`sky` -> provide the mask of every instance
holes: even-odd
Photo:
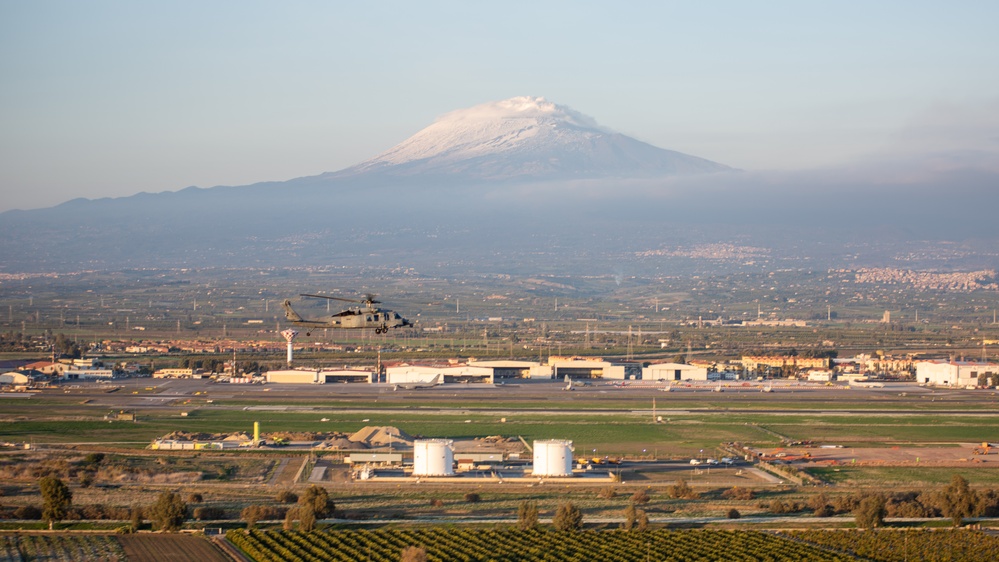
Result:
[[[521,95],[542,96],[594,118],[601,125],[663,148],[681,151],[745,170],[799,171],[870,165],[871,161],[933,153],[969,154],[981,161],[999,163],[999,1],[695,2],[414,2],[112,1],[0,0],[0,211],[49,207],[78,197],[93,198],[288,179],[342,169],[368,159],[398,144],[449,111]]]

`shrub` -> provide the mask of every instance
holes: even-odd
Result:
[[[225,512],[222,508],[210,506],[199,506],[193,510],[193,518],[200,521],[209,520],[214,520],[223,519],[225,516]]]
[[[430,506],[433,507],[443,507],[444,505],[444,501],[438,498],[434,498],[430,500]]]
[[[422,547],[412,546],[407,546],[401,552],[400,562],[427,562],[428,559],[426,550]]]
[[[240,515],[240,519],[246,522],[248,528],[253,528],[258,521],[267,520],[280,519],[286,517],[287,509],[283,508],[256,504],[248,506],[241,511]]]
[[[599,498],[607,500],[615,498],[617,494],[616,490],[610,486],[608,486],[602,489],[601,489],[598,495]]]
[[[721,493],[721,497],[726,499],[739,500],[751,500],[755,498],[755,494],[753,490],[736,486]]]
[[[797,503],[788,502],[778,499],[773,499],[767,507],[768,511],[774,514],[784,514],[797,512],[801,510],[801,506]]]
[[[676,499],[696,499],[700,496],[682,479],[667,488],[667,492],[670,497]]]
[[[739,519],[741,516],[740,512],[736,509],[734,508],[730,508],[725,516],[729,519]]]
[[[94,473],[89,471],[84,471],[79,473],[78,480],[79,484],[81,488],[89,488],[93,484],[94,480]]]
[[[297,503],[299,498],[297,494],[290,490],[285,490],[278,493],[276,500],[281,503]]]
[[[648,503],[651,498],[646,490],[639,490],[634,493],[630,498],[631,502],[635,504],[639,504],[643,505]]]
[[[84,458],[83,463],[87,465],[95,465],[99,464],[104,460],[105,456],[103,453],[88,453]]]
[[[464,496],[464,500],[469,503],[478,503],[482,500],[478,493],[466,493]]]
[[[203,497],[201,493],[191,493],[188,497],[187,503],[193,503],[198,504],[203,502]]]
[[[835,513],[834,509],[830,505],[826,504],[814,509],[813,515],[817,517],[832,517]]]
[[[861,496],[857,495],[852,495],[848,496],[840,496],[833,499],[831,503],[832,507],[836,513],[851,513],[859,507]]]
[[[31,505],[21,506],[16,509],[13,514],[15,519],[28,520],[40,520],[42,517],[42,512],[38,507]]]

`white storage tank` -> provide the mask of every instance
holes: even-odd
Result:
[[[534,452],[533,476],[564,477],[572,476],[573,448],[572,441],[564,440],[535,440],[534,445]]]
[[[444,439],[414,440],[414,476],[454,476],[453,441]]]

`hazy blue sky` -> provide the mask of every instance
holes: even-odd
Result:
[[[519,95],[544,96],[595,118],[602,125],[657,145],[749,170],[799,170],[837,167],[879,154],[967,149],[999,155],[999,2],[635,2],[631,3],[589,2],[141,2],[0,0],[0,209],[45,207],[78,197],[91,198],[291,178],[341,169],[388,149],[451,110]]]

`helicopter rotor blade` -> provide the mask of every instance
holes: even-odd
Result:
[[[338,297],[321,295],[309,294],[299,294],[303,297],[317,298],[347,302],[363,304],[369,301],[356,300]]]

